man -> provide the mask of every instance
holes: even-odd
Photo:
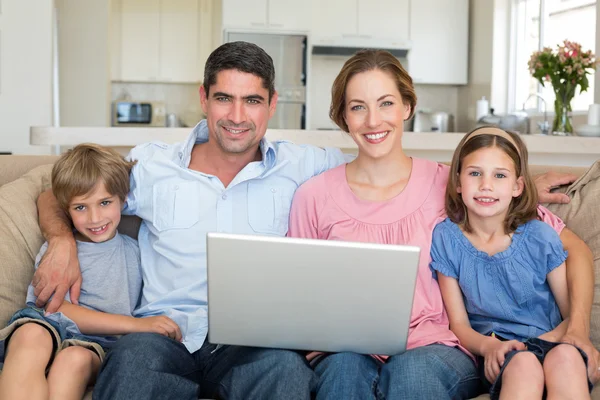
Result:
[[[206,342],[207,314],[205,234],[211,231],[258,234],[285,235],[292,196],[296,188],[307,179],[345,161],[341,152],[282,142],[272,143],[263,138],[269,118],[275,113],[277,97],[274,87],[274,68],[271,58],[260,48],[247,42],[223,44],[211,54],[206,64],[204,81],[200,91],[201,103],[207,118],[199,123],[184,144],[144,144],[132,150],[130,157],[138,161],[132,172],[131,189],[125,212],[140,216],[143,221],[139,236],[144,284],[141,302],[137,312],[139,316],[167,315],[178,324],[183,336],[183,343],[155,334],[134,334],[123,337],[109,353],[98,380],[93,397],[99,399],[193,399],[199,395],[249,399],[277,398],[308,399],[316,378],[301,355],[292,351],[244,348],[233,346],[217,347]],[[52,193],[44,193],[38,200],[41,226],[50,246],[33,280],[41,306],[57,291],[47,309],[52,312],[71,286],[71,299],[77,298],[80,283],[79,270],[70,229],[58,212]],[[548,191],[550,184],[543,182],[539,185]],[[562,183],[555,178],[545,182]]]
[[[324,150],[309,146],[302,147],[287,143],[271,143],[264,139],[268,121],[276,111],[277,95],[274,88],[274,67],[271,57],[255,44],[237,42],[223,45],[212,53],[206,63],[204,83],[200,89],[201,105],[208,118],[198,124],[184,143],[174,145],[144,144],[132,150],[130,157],[138,161],[131,174],[131,189],[124,212],[140,216],[143,220],[139,236],[144,285],[141,302],[135,314],[140,317],[166,315],[178,324],[184,337],[182,343],[158,334],[134,334],[123,337],[109,353],[94,390],[94,399],[197,399],[199,395],[250,399],[281,398],[308,399],[316,377],[298,352],[212,345],[206,340],[208,325],[207,316],[206,233],[212,231],[276,235],[286,235],[290,205],[295,189],[309,178],[343,162],[343,155],[338,149]],[[56,222],[45,218],[44,208],[49,204],[40,199],[40,220],[46,234],[52,238],[65,236],[54,232]],[[54,220],[56,215],[52,210],[49,216]],[[247,257],[261,257],[258,253]]]

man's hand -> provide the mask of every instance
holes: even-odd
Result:
[[[525,350],[526,346],[521,342],[516,340],[502,341],[497,339],[490,345],[488,345],[483,354],[484,358],[484,370],[486,378],[490,383],[494,383],[500,372],[500,370],[504,363],[506,354],[510,351],[515,350]]]
[[[152,316],[154,317],[136,318],[136,332],[151,332],[166,336],[179,342],[182,340],[182,335],[179,327],[173,320],[166,316]]]
[[[588,357],[588,362],[587,366],[588,372],[588,377],[593,384],[596,384],[600,379],[600,354],[590,341],[589,337],[582,335],[577,332],[570,330],[568,330],[566,334],[561,338],[560,342],[569,343],[576,346],[585,352]]]
[[[565,173],[559,173],[552,171],[548,172],[534,177],[534,182],[537,190],[540,203],[563,203],[565,204],[570,202],[570,198],[564,193],[551,193],[550,191],[562,185],[570,184],[575,181],[578,177],[577,175]]]
[[[52,299],[46,308],[46,313],[55,313],[62,304],[66,294],[70,289],[70,299],[73,304],[78,304],[78,300],[80,295],[81,281],[81,275],[77,253],[76,245],[74,240],[56,239],[48,243],[48,248],[41,261],[33,277],[32,284],[35,288],[34,293],[37,298],[36,303],[37,307],[44,307],[52,295]]]

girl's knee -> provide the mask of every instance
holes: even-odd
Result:
[[[566,368],[570,370],[579,364],[583,369],[585,366],[582,355],[577,348],[569,344],[562,344],[558,345],[548,352],[544,361],[544,370],[548,371],[550,369],[558,367],[562,369]]]
[[[13,332],[8,344],[8,348],[15,347],[40,348],[40,347],[52,349],[53,343],[53,339],[49,331],[44,327],[36,323],[27,323],[20,326]]]
[[[527,376],[527,379],[540,380],[543,382],[544,374],[542,365],[534,354],[528,351],[524,351],[516,354],[511,358],[503,373],[503,379],[513,377],[522,377]]]

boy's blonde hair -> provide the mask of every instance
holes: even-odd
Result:
[[[99,181],[103,182],[108,193],[119,197],[122,203],[126,199],[130,186],[129,174],[135,162],[128,162],[115,150],[91,143],[85,143],[79,145],[62,155],[53,167],[51,179],[53,193],[62,209],[68,214],[69,205],[74,197],[84,195],[92,191]]]

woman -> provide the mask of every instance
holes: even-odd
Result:
[[[417,101],[410,76],[390,53],[378,50],[365,50],[357,53],[346,62],[333,84],[330,117],[343,130],[351,135],[358,147],[358,155],[355,160],[311,179],[296,191],[290,216],[289,236],[321,239],[416,245],[422,248],[406,353],[387,358],[348,353],[340,353],[313,358],[312,363],[318,376],[317,399],[366,399],[385,398],[419,399],[428,398],[443,399],[476,397],[482,389],[473,358],[461,345],[450,329],[438,284],[429,268],[432,231],[436,224],[445,218],[444,195],[448,178],[448,167],[434,162],[407,156],[402,149],[403,122],[412,116]],[[560,231],[563,223],[546,211],[543,218]]]

